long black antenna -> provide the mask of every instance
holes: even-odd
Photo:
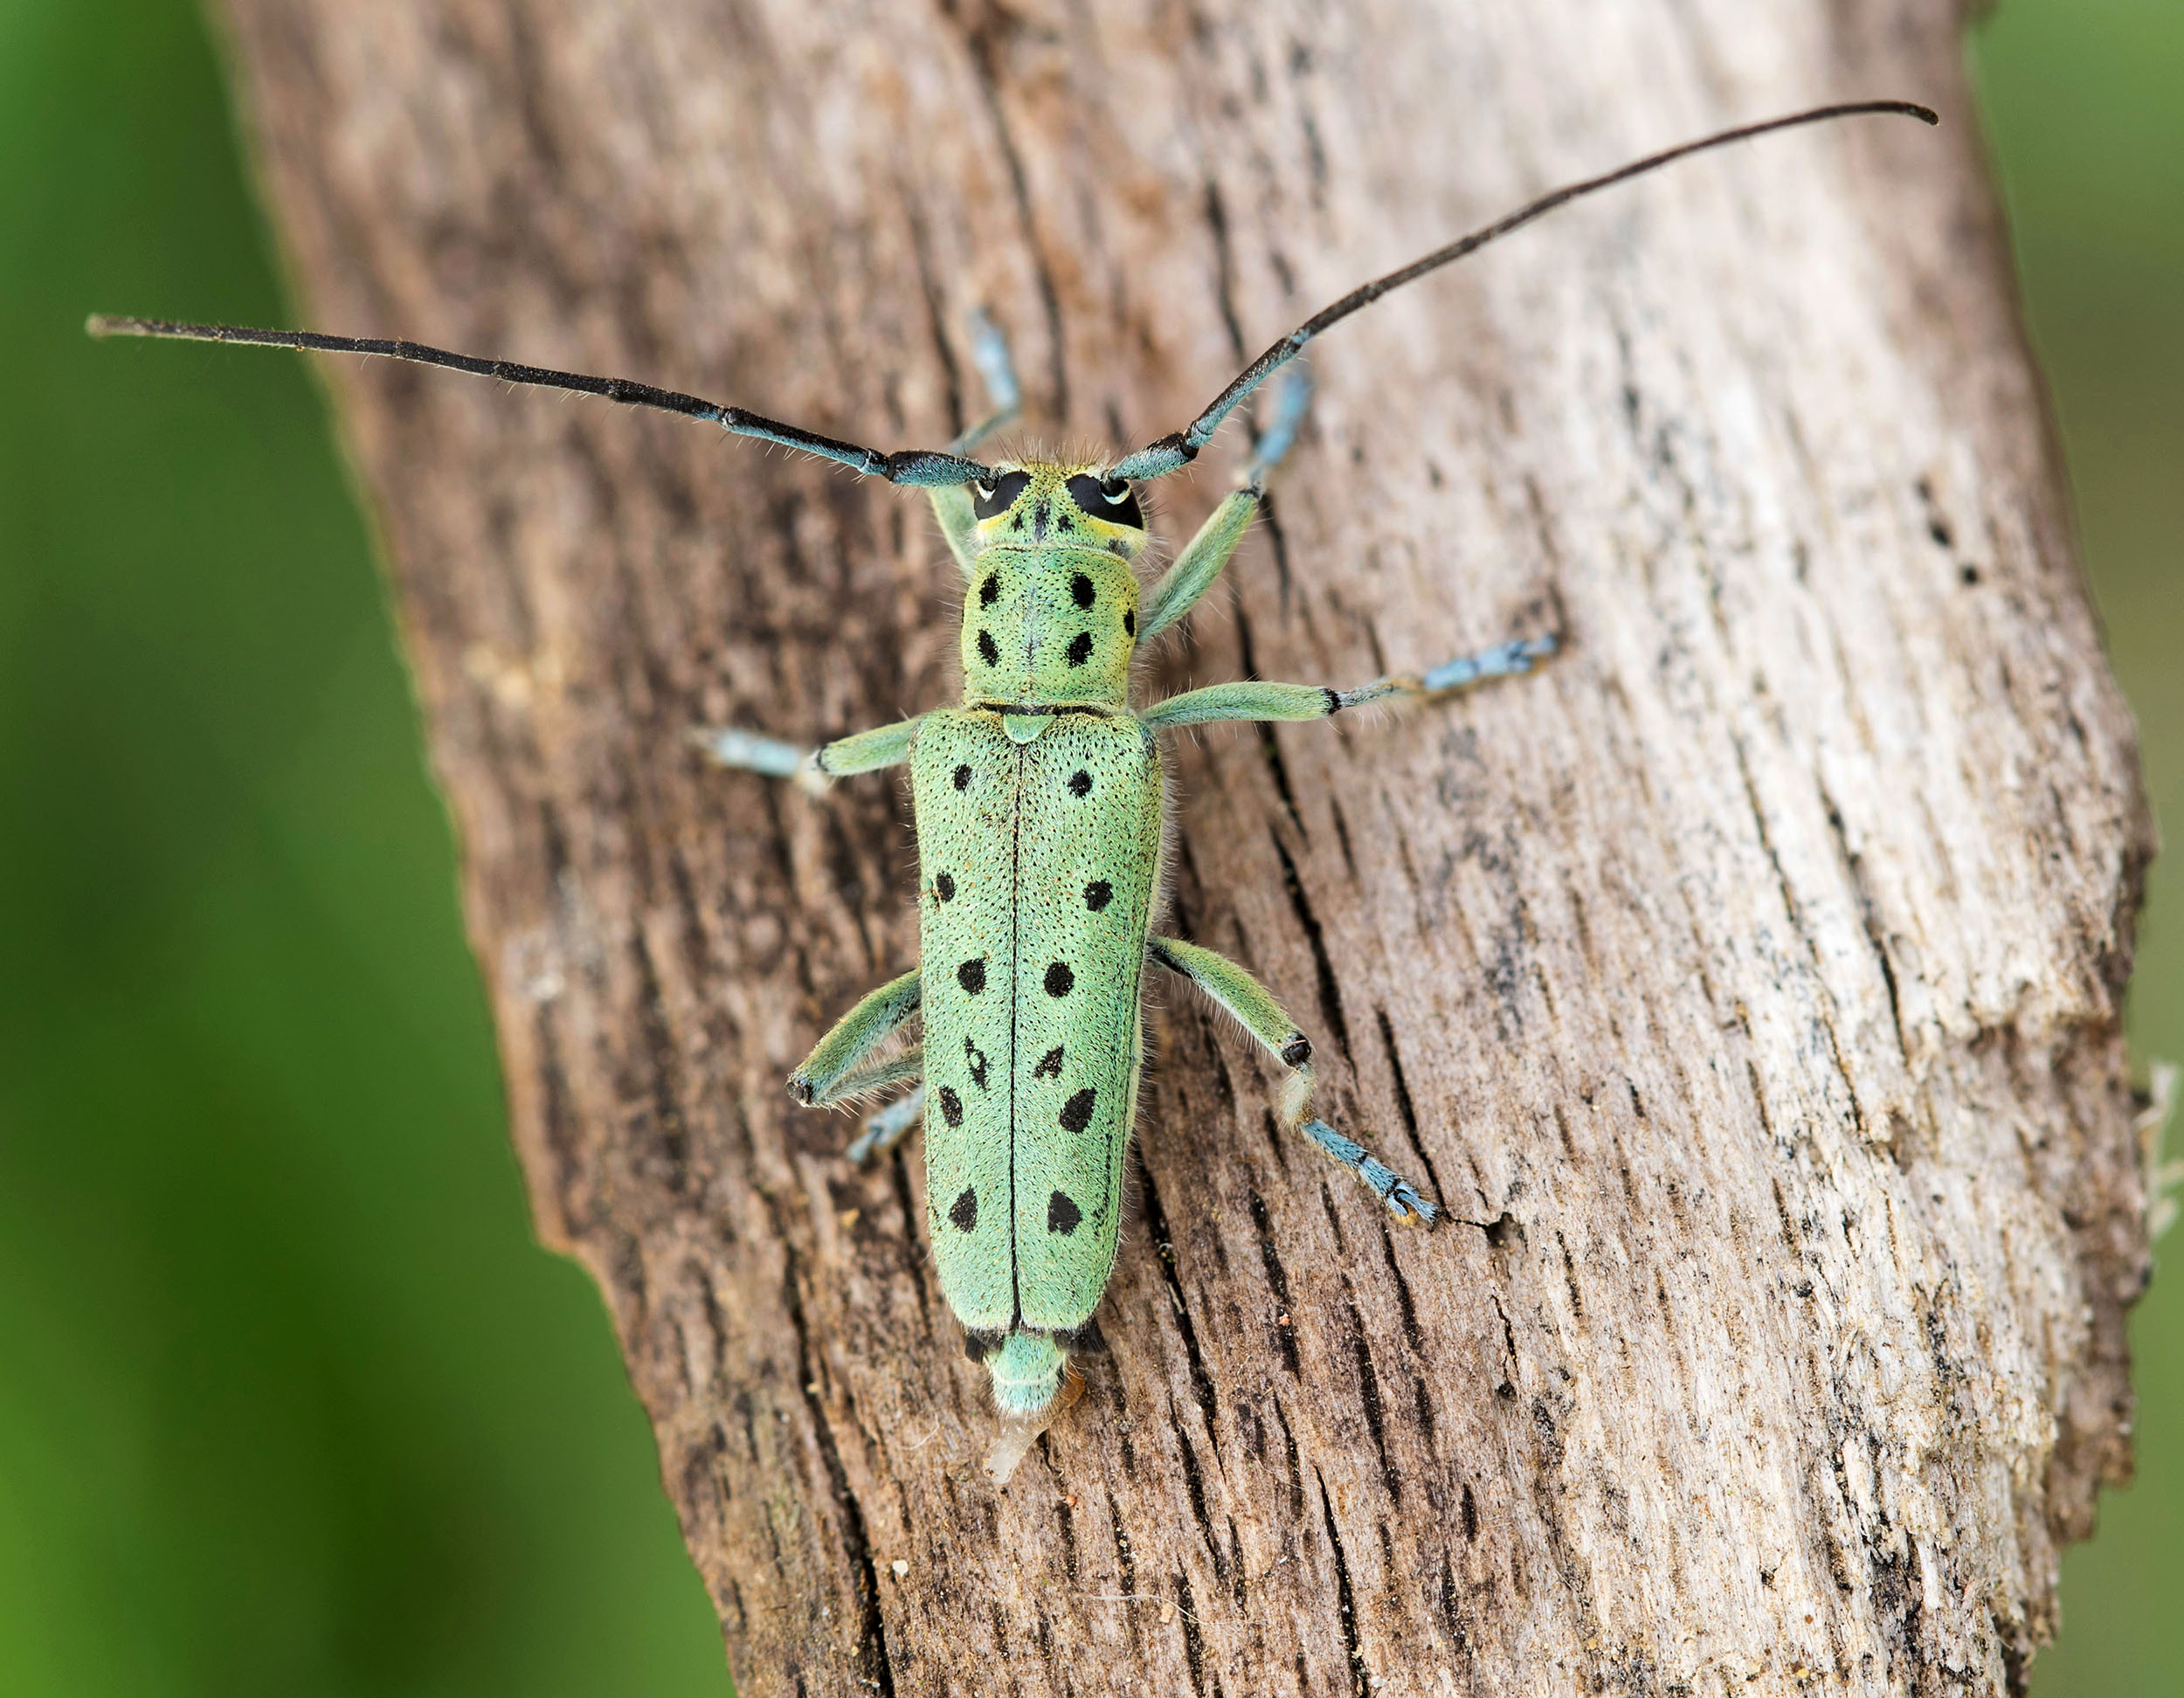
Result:
[[[1648,172],[1690,155],[1773,131],[1850,115],[1880,114],[1911,116],[1933,126],[1939,116],[1925,106],[1899,100],[1871,100],[1827,106],[1729,129],[1646,156],[1614,170],[1559,188],[1489,224],[1354,290],[1317,314],[1259,356],[1185,429],[1135,452],[1113,467],[1109,477],[1133,481],[1159,477],[1180,469],[1192,460],[1230,412],[1266,378],[1292,359],[1317,335],[1391,292],[1465,256],[1568,202]]]
[[[513,383],[549,387],[599,396],[623,404],[655,409],[721,424],[724,430],[817,456],[896,484],[928,487],[992,480],[993,473],[978,462],[945,452],[916,450],[888,454],[823,436],[735,407],[626,379],[601,377],[467,355],[409,342],[93,314],[86,325],[93,338],[122,335],[191,340],[382,356],[497,378]]]

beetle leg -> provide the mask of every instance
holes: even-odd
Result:
[[[1356,1175],[1398,1219],[1432,1225],[1439,1211],[1408,1183],[1358,1144],[1309,1113],[1315,1083],[1310,1043],[1266,989],[1244,970],[1213,951],[1172,938],[1153,938],[1147,943],[1151,957],[1189,979],[1238,1022],[1289,1072],[1279,1101],[1279,1117],[1285,1129],[1304,1134],[1324,1153]]]
[[[866,995],[820,1041],[790,1077],[787,1088],[793,1098],[808,1106],[832,1106],[922,1077],[922,1045],[913,1045],[891,1054],[875,1053],[918,1012],[922,1001],[921,975],[915,970]],[[897,1142],[916,1119],[922,1089],[874,1115],[848,1154],[858,1162]]]
[[[981,373],[993,413],[957,437],[950,452],[966,455],[983,440],[1015,421],[1020,410],[1021,395],[1006,336],[981,308],[971,313],[970,322],[973,361]],[[934,486],[928,491],[931,504],[957,565],[967,576],[972,571],[976,555],[974,502],[969,487],[963,485]]]
[[[994,432],[1014,422],[1021,408],[1021,392],[1006,336],[981,307],[968,315],[973,362],[978,369],[993,412],[957,438],[949,452],[966,455]]]
[[[921,1120],[925,1092],[922,1082],[907,1094],[867,1117],[862,1135],[847,1149],[846,1156],[854,1165],[860,1165],[875,1156],[882,1156],[892,1150]]]
[[[1276,396],[1272,419],[1259,435],[1241,477],[1244,487],[1256,494],[1262,493],[1268,478],[1292,447],[1312,397],[1313,384],[1305,365],[1293,365]]]
[[[1398,674],[1346,692],[1319,685],[1239,680],[1187,692],[1148,707],[1137,715],[1143,723],[1156,729],[1224,721],[1316,720],[1348,708],[1400,697],[1422,698],[1441,694],[1488,678],[1531,671],[1534,662],[1555,652],[1559,640],[1552,635],[1512,640],[1445,663],[1422,674]]]
[[[791,779],[813,795],[824,794],[835,778],[902,764],[909,759],[920,719],[911,719],[846,736],[808,751],[768,736],[732,727],[697,728],[689,733],[690,741],[718,765]]]
[[[1274,418],[1261,436],[1238,486],[1215,509],[1146,596],[1140,614],[1139,642],[1144,643],[1188,613],[1210,589],[1231,558],[1263,500],[1266,480],[1292,445],[1310,397],[1311,384],[1299,373],[1282,390]]]

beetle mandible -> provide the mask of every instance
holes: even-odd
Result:
[[[859,1001],[791,1074],[789,1091],[805,1105],[841,1105],[903,1085],[909,1092],[870,1117],[848,1154],[860,1163],[925,1124],[929,1232],[943,1293],[989,1375],[1003,1425],[988,1467],[1002,1481],[1058,1409],[1073,1347],[1091,1322],[1116,1259],[1143,1053],[1140,979],[1149,960],[1185,977],[1234,1017],[1286,1071],[1277,1118],[1361,1180],[1398,1220],[1432,1225],[1437,1206],[1355,1142],[1314,1115],[1311,1044],[1268,990],[1234,962],[1183,940],[1154,935],[1166,818],[1159,733],[1192,724],[1319,719],[1367,702],[1434,696],[1489,677],[1526,671],[1557,647],[1553,633],[1511,640],[1430,670],[1349,688],[1257,680],[1216,685],[1136,708],[1130,693],[1137,648],[1185,616],[1212,586],[1241,541],[1299,425],[1309,387],[1293,376],[1237,485],[1150,590],[1135,572],[1148,537],[1135,486],[1184,469],[1244,400],[1333,323],[1570,201],[1696,153],[1776,130],[1862,113],[1939,118],[1909,101],[1872,100],[1828,106],[1724,130],[1564,187],[1346,294],[1270,346],[1187,427],[1114,461],[974,460],[972,451],[1016,416],[1018,390],[1003,341],[983,316],[974,322],[975,350],[998,411],[943,451],[881,452],[697,397],[644,384],[466,355],[407,342],[94,315],[88,331],[383,355],[676,412],[927,492],[967,586],[961,645],[965,692],[959,706],[836,740],[811,753],[740,728],[695,734],[714,761],[824,788],[840,777],[909,765],[919,856],[920,965]]]

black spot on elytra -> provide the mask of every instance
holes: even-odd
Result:
[[[989,631],[982,630],[978,633],[977,645],[978,652],[984,663],[989,666],[998,664],[999,652],[993,638]]]
[[[1075,604],[1081,609],[1089,609],[1093,605],[1095,596],[1095,587],[1089,576],[1081,573],[1074,576],[1071,584],[1071,593]]]
[[[1134,638],[1136,630],[1136,622],[1134,611],[1126,611],[1123,616],[1123,627],[1127,634]]]
[[[968,1233],[975,1229],[978,1214],[978,1197],[974,1188],[965,1188],[955,1201],[949,1212],[949,1220],[960,1231]]]
[[[964,1046],[967,1060],[970,1075],[974,1084],[984,1093],[988,1089],[987,1072],[988,1060],[985,1053],[979,1050],[971,1039],[966,1036]]]
[[[1089,772],[1079,769],[1068,782],[1068,788],[1072,795],[1081,798],[1089,794],[1093,783]]]
[[[1033,1078],[1046,1076],[1059,1078],[1063,1062],[1064,1053],[1061,1046],[1057,1046],[1047,1052],[1033,1070]]]
[[[1093,640],[1089,632],[1081,632],[1073,638],[1066,650],[1065,658],[1072,667],[1081,666],[1088,661],[1093,651]]]
[[[984,991],[986,976],[984,957],[962,962],[956,972],[959,984],[966,993],[975,995]]]
[[[954,788],[959,792],[967,789],[972,776],[971,767],[967,764],[959,764],[955,769],[951,776],[951,781]]]
[[[955,882],[950,873],[943,872],[938,874],[935,881],[935,892],[937,901],[943,903],[951,901],[956,892]]]
[[[1047,1224],[1048,1232],[1066,1236],[1072,1233],[1082,1218],[1081,1211],[1072,1199],[1058,1189],[1050,1196]]]
[[[950,1129],[960,1126],[963,1115],[963,1106],[959,1095],[951,1088],[943,1087],[938,1093],[939,1101],[943,1117]]]
[[[1074,973],[1067,963],[1058,961],[1050,964],[1045,974],[1043,983],[1045,990],[1050,997],[1060,997],[1068,995],[1074,986]]]
[[[1088,1087],[1077,1091],[1069,1098],[1061,1111],[1059,1117],[1061,1125],[1070,1133],[1082,1133],[1089,1124],[1095,1107],[1096,1094],[1093,1087]]]
[[[1094,880],[1085,887],[1084,899],[1089,910],[1098,913],[1110,901],[1113,893],[1111,886],[1107,880]]]
[[[992,606],[998,598],[999,593],[998,576],[990,574],[981,583],[978,598],[981,606]]]

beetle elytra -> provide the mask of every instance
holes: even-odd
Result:
[[[1317,720],[1369,701],[1427,697],[1530,667],[1557,647],[1553,633],[1515,639],[1431,670],[1353,687],[1255,681],[1216,685],[1141,707],[1131,701],[1132,661],[1140,646],[1185,616],[1216,581],[1262,500],[1267,478],[1295,438],[1308,390],[1293,374],[1241,480],[1159,578],[1142,586],[1136,569],[1148,538],[1135,486],[1187,466],[1232,411],[1318,335],[1376,300],[1577,197],[1731,141],[1856,113],[1937,117],[1905,101],[1866,101],[1819,108],[1717,133],[1561,189],[1343,297],[1266,349],[1185,429],[1113,461],[1004,460],[990,466],[971,456],[1016,411],[1016,384],[999,333],[979,320],[975,348],[999,411],[943,451],[878,452],[729,406],[644,384],[465,355],[405,342],[94,316],[90,331],[380,355],[674,411],[926,492],[965,583],[960,704],[827,743],[812,753],[738,728],[695,734],[713,761],[825,788],[840,777],[909,766],[919,859],[920,964],[862,998],[819,1042],[788,1080],[800,1103],[835,1106],[902,1087],[906,1094],[873,1115],[848,1154],[861,1161],[925,1126],[928,1231],[943,1291],[988,1373],[1003,1428],[988,1466],[1002,1480],[1062,1403],[1070,1352],[1092,1321],[1115,1263],[1143,1056],[1141,980],[1149,962],[1182,976],[1231,1014],[1285,1071],[1276,1117],[1357,1177],[1396,1218],[1431,1225],[1437,1205],[1314,1112],[1311,1043],[1268,990],[1237,965],[1192,942],[1155,935],[1166,816],[1160,733],[1205,722]]]

